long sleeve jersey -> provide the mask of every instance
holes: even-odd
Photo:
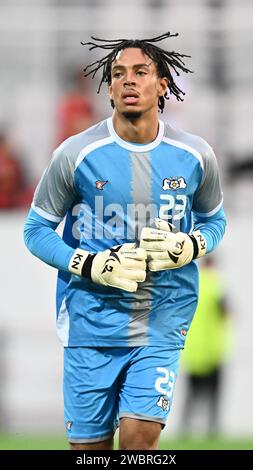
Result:
[[[138,242],[142,228],[151,224],[157,216],[175,225],[178,230],[188,233],[194,229],[200,229],[207,241],[207,252],[213,251],[223,237],[226,223],[223,207],[222,194],[216,158],[210,146],[200,137],[174,129],[160,121],[158,134],[155,140],[146,144],[131,143],[123,140],[117,135],[113,127],[112,118],[108,118],[85,131],[66,140],[56,150],[36,189],[31,209],[25,225],[25,242],[30,251],[45,262],[59,270],[57,290],[57,332],[64,346],[132,346],[165,345],[172,349],[183,348],[186,335],[196,309],[198,293],[198,268],[195,260],[181,268],[148,274],[145,283],[140,283],[137,292],[131,293],[119,289],[98,285],[87,279],[71,274],[68,270],[69,261],[77,247],[93,253],[127,242]],[[65,224],[62,239],[54,230],[65,217]]]

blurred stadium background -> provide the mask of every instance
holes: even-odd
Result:
[[[0,111],[0,134],[6,136],[23,175],[20,196],[16,202],[2,204],[0,211],[1,290],[0,307],[0,449],[64,448],[63,408],[61,388],[62,366],[61,348],[57,340],[55,330],[54,295],[56,272],[28,254],[23,244],[22,229],[32,190],[49,160],[52,150],[57,145],[59,106],[69,91],[74,72],[78,74],[90,59],[79,41],[87,41],[90,35],[108,38],[127,37],[148,37],[168,31],[181,33],[178,38],[170,40],[163,46],[190,54],[193,58],[187,63],[194,70],[194,74],[180,78],[180,84],[187,94],[183,104],[170,100],[161,118],[205,138],[215,150],[222,174],[228,223],[227,234],[216,256],[218,267],[225,280],[234,327],[234,346],[224,369],[219,406],[219,435],[210,441],[197,436],[195,441],[179,438],[184,392],[184,372],[180,375],[177,385],[173,410],[163,435],[163,448],[249,448],[253,449],[253,370],[252,366],[253,352],[252,277],[253,251],[250,247],[253,239],[253,187],[252,183],[253,155],[252,109],[253,105],[253,63],[250,58],[253,44],[253,5],[251,0],[131,0],[125,2],[118,0],[0,0],[0,62],[1,66]],[[111,113],[105,87],[97,97],[98,80],[86,83],[93,118],[102,119]]]

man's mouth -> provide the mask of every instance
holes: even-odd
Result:
[[[125,91],[122,95],[123,102],[127,105],[137,104],[136,103],[138,102],[139,98],[139,96],[137,92],[133,91]]]

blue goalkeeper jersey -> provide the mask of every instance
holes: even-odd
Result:
[[[26,243],[33,253],[59,269],[57,292],[57,332],[64,346],[129,346],[164,345],[171,349],[182,348],[197,304],[198,288],[198,271],[197,262],[193,261],[182,268],[155,273],[148,273],[146,281],[140,284],[136,293],[131,293],[118,289],[95,284],[91,280],[70,274],[68,270],[68,262],[77,246],[94,254],[116,245],[139,240],[141,229],[152,224],[156,216],[174,224],[177,230],[189,233],[193,228],[200,228],[207,240],[208,252],[220,241],[224,231],[225,219],[222,207],[222,196],[216,160],[211,147],[201,138],[172,128],[160,121],[156,140],[144,145],[124,141],[114,131],[112,117],[68,139],[58,147],[36,190],[30,213],[27,220],[25,233]],[[57,255],[55,228],[66,215],[65,225],[60,247]]]

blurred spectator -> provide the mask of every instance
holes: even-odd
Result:
[[[20,163],[5,132],[0,132],[0,210],[7,209],[13,209],[19,207],[28,207],[31,201],[33,190],[33,188],[29,189],[25,184],[23,171]]]
[[[84,73],[79,71],[78,70],[70,80],[70,88],[65,95],[62,96],[57,106],[57,140],[56,145],[60,144],[67,138],[84,130],[97,122],[97,118],[94,105],[90,94],[89,93],[88,79],[84,77]]]
[[[17,203],[17,195],[21,189],[22,183],[22,173],[20,165],[13,154],[6,136],[3,132],[0,135],[0,209],[16,207]]]
[[[247,177],[252,178],[253,170],[253,158],[251,153],[245,154],[241,156],[240,160],[238,160],[238,155],[234,153],[230,153],[229,156],[228,174],[234,179],[238,179],[238,176],[243,177]]]
[[[207,434],[211,435],[217,433],[218,429],[218,408],[223,365],[228,353],[230,349],[231,335],[231,325],[223,289],[220,275],[215,266],[214,260],[211,256],[207,256],[203,262],[200,277],[199,302],[186,342],[185,349],[182,355],[182,364],[186,373],[186,397],[183,409],[182,426],[184,433],[190,432],[192,434],[195,430],[193,422],[199,421],[199,414],[205,410],[207,419]]]

